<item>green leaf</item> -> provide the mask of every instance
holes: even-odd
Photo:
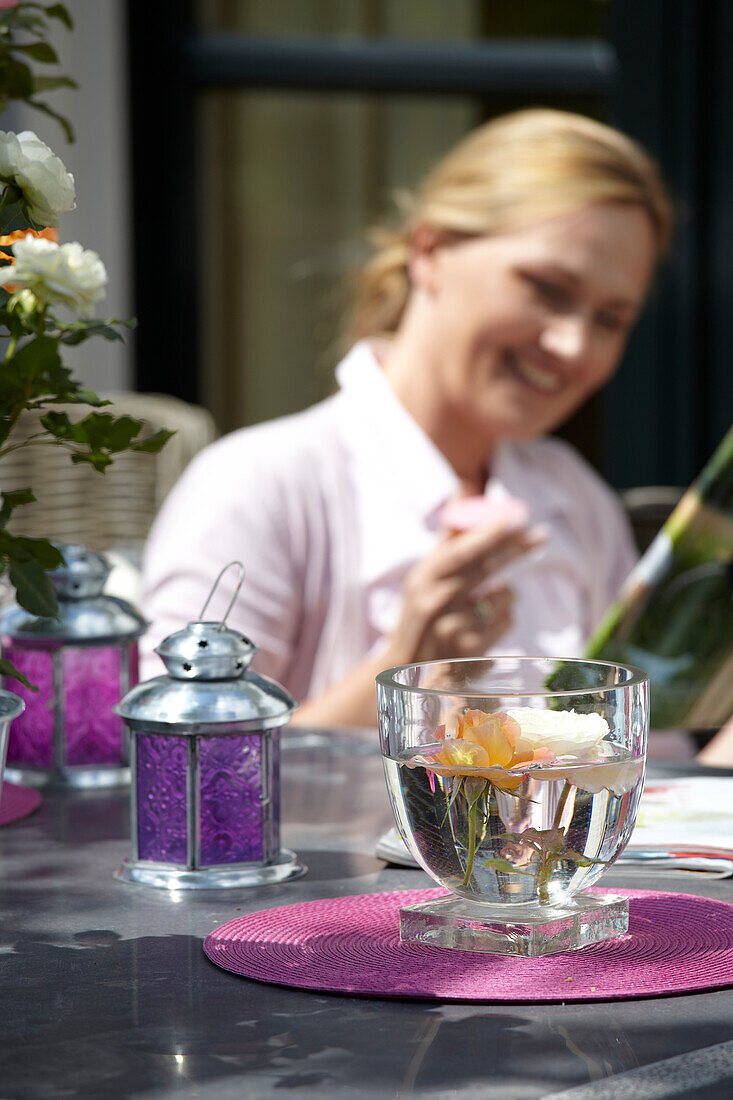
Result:
[[[498,871],[510,874],[519,874],[534,877],[534,873],[520,870],[508,860],[500,858],[494,858],[483,861],[484,867],[488,869],[492,868]]]
[[[79,89],[79,83],[68,76],[42,76],[34,74],[34,93],[42,93],[55,90],[60,88]]]
[[[79,321],[69,324],[58,325],[62,332],[61,338],[62,342],[71,346],[76,345],[93,336],[100,336],[109,341],[120,341],[124,339],[123,335],[113,326],[123,324],[131,328],[135,327],[134,322],[94,320],[90,321]]]
[[[9,568],[9,578],[16,591],[16,597],[19,604],[34,615],[45,617],[55,617],[58,609],[55,590],[44,568],[35,559],[24,561],[11,561]]]
[[[8,660],[4,658],[0,658],[0,675],[7,677],[11,677],[16,680],[28,689],[34,692],[38,692],[39,688],[33,684]]]
[[[175,431],[162,429],[152,435],[132,444],[130,449],[133,451],[147,453],[159,453],[171,437],[177,433]]]
[[[44,102],[27,97],[28,104],[32,107],[52,118],[60,125],[68,142],[73,144],[75,140],[74,130],[68,120],[63,116],[51,108]],[[28,97],[32,93],[28,91]]]
[[[79,389],[75,395],[73,403],[78,403],[90,405],[94,407],[102,407],[112,405],[112,401],[108,399],[103,399],[98,396],[96,392],[90,389]]]
[[[35,497],[30,489],[22,489],[24,490],[6,491],[1,494],[3,503],[0,509],[0,526],[5,526],[15,508],[36,501]]]
[[[44,41],[40,41],[26,44],[14,44],[12,49],[26,54],[36,60],[45,63],[58,63],[58,57],[55,51],[51,45]]]
[[[143,426],[143,422],[126,415],[115,417],[108,413],[93,412],[73,423],[66,413],[50,412],[42,416],[41,423],[44,428],[57,438],[79,444],[88,446],[93,454],[74,456],[72,461],[93,461],[96,452],[118,453],[130,449],[142,449],[154,452],[164,445],[166,439],[161,437],[172,433],[159,432],[147,440],[142,440],[139,445],[131,446],[132,442]]]
[[[41,35],[45,34],[46,26],[44,19],[18,7],[0,12],[0,25],[8,26],[11,31],[20,29]],[[38,4],[26,4],[25,9],[34,7],[41,8]]]
[[[73,424],[66,413],[50,412],[41,417],[41,423],[44,428],[56,438],[73,440],[77,442],[85,442],[84,437],[77,436],[76,431],[76,425]]]
[[[57,568],[65,563],[63,557],[57,546],[45,539],[31,538],[13,535],[3,530],[0,534],[0,553],[9,559],[24,562],[31,560],[36,561],[46,571]]]
[[[561,853],[559,858],[569,859],[576,863],[579,867],[586,867],[594,865],[609,865],[611,861],[605,861],[588,857],[571,848],[567,848]]]
[[[77,346],[84,342],[92,334],[82,331],[75,331],[62,335],[60,339],[62,343],[68,346]]]
[[[63,23],[69,31],[73,30],[73,20],[67,8],[62,3],[56,3],[46,7],[46,13],[49,18],[56,19]]]
[[[33,74],[30,68],[22,62],[11,57],[0,61],[0,85],[4,97],[11,99],[28,99],[33,93]]]
[[[58,367],[62,367],[56,339],[46,336],[36,336],[25,344],[15,353],[9,365],[18,375],[23,383],[32,381],[45,372],[52,371]],[[66,382],[70,376],[70,371],[66,371]]]
[[[91,464],[98,472],[103,473],[108,466],[112,464],[112,458],[105,454],[100,452],[77,452],[71,455],[71,461],[75,464],[84,463]]]

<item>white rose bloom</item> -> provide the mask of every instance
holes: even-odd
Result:
[[[45,239],[27,236],[14,243],[14,263],[10,266],[0,269],[0,285],[28,288],[44,305],[60,304],[86,318],[93,314],[95,303],[105,298],[105,287],[108,280],[106,270],[97,253],[91,250],[86,250],[77,242],[60,245]]]
[[[521,726],[521,735],[516,747],[517,752],[546,748],[558,756],[570,755],[591,760],[603,752],[603,740],[609,733],[609,726],[605,719],[597,713],[581,714],[574,711],[558,711],[527,707],[509,708],[507,712]]]
[[[75,209],[75,185],[73,176],[66,169],[60,158],[32,131],[17,133],[0,131],[0,180],[17,187],[22,191],[32,222],[45,226],[58,226],[58,214]]]
[[[644,762],[643,757],[619,759],[614,757],[612,744],[605,739],[610,732],[607,721],[597,713],[583,714],[573,711],[557,711],[520,707],[507,709],[507,713],[518,722],[522,731],[515,751],[524,751],[546,747],[558,757],[572,757],[578,762],[570,765],[564,761],[556,766],[546,765],[532,777],[545,781],[563,779],[582,790],[598,794],[604,787],[619,797],[631,790],[641,778]]]

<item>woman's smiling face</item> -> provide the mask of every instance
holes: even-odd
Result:
[[[587,207],[514,232],[441,242],[433,240],[421,249],[419,232],[410,271],[414,289],[423,299],[422,316],[428,326],[431,352],[425,369],[448,414],[491,447],[502,439],[527,439],[548,432],[560,424],[614,373],[646,295],[657,255],[650,217],[640,206],[609,203]]]

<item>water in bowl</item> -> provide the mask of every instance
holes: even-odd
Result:
[[[412,761],[426,750],[412,749],[399,758],[383,757],[388,789],[398,827],[415,858],[436,881],[457,895],[479,902],[509,904],[561,902],[595,882],[628,842],[634,824],[643,785],[644,756],[632,756],[624,747],[607,743],[603,760],[581,763],[562,759],[550,766],[534,765],[518,784],[516,775],[508,778],[505,785],[485,779],[476,770],[456,776],[439,775],[435,769]]]

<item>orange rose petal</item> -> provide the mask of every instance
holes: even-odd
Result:
[[[55,243],[58,243],[58,233],[55,227],[48,227],[41,230],[27,229],[15,230],[8,234],[4,234],[0,235],[0,246],[11,246],[14,242],[27,236],[38,238],[48,239]]]
[[[458,739],[465,738],[469,739],[466,731],[483,724],[489,716],[485,712],[478,710],[468,710],[464,714],[457,717],[456,724],[456,736]]]
[[[501,723],[503,731],[513,748],[515,749],[521,735],[521,728],[518,722],[508,714],[501,713]]]
[[[512,768],[521,766],[534,760],[534,754],[533,750],[527,750],[522,752],[514,754],[514,756],[511,765]]]
[[[503,732],[500,723],[493,722],[471,730],[471,739],[482,746],[488,754],[492,765],[498,765],[505,768],[511,763],[513,756],[513,747]]]
[[[441,751],[435,757],[436,762],[454,767],[470,768],[470,769],[490,766],[492,762],[486,750],[481,746],[472,741],[445,738]]]

